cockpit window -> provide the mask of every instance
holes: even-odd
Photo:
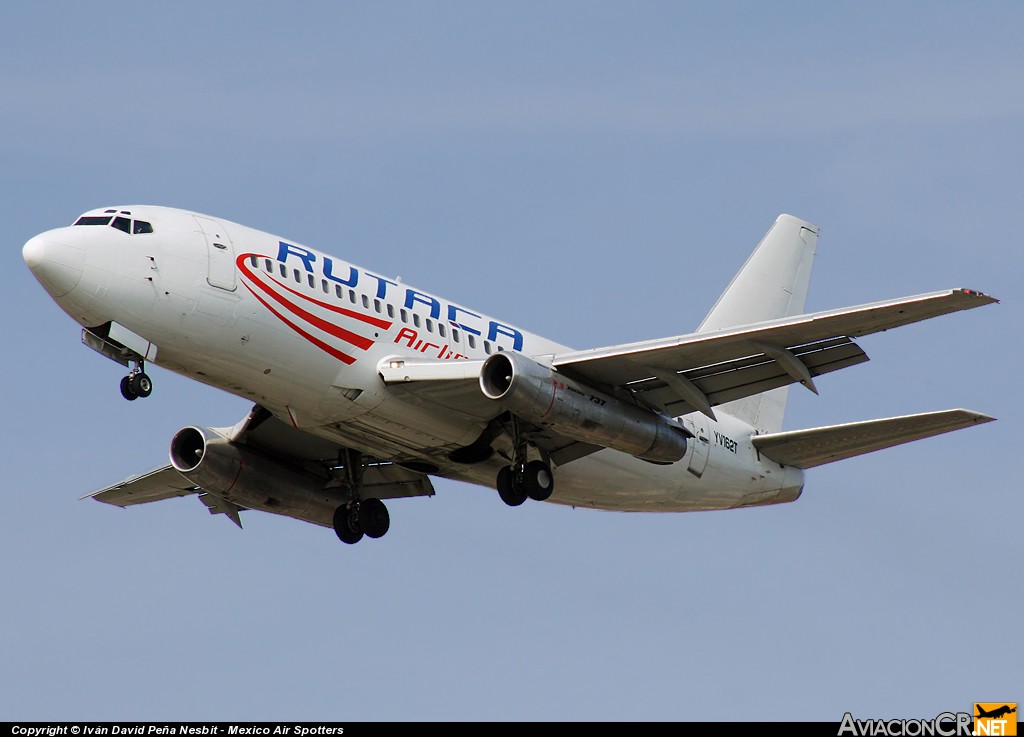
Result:
[[[75,221],[74,225],[97,225],[101,226],[108,225],[129,234],[149,234],[154,232],[154,228],[150,222],[139,220],[132,220],[128,212],[122,211],[120,215],[114,216],[105,213],[98,216],[88,215],[82,216]],[[111,210],[107,213],[116,213]]]

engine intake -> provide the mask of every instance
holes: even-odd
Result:
[[[481,392],[509,411],[534,424],[573,438],[609,447],[649,461],[674,463],[685,455],[687,444],[685,431],[666,417],[581,384],[517,352],[503,351],[491,355],[483,364],[480,376]]]
[[[218,431],[207,428],[186,427],[176,433],[170,444],[170,459],[173,467],[190,481],[208,492],[244,508],[252,508],[293,517],[331,527],[334,511],[344,499],[324,488],[326,480],[292,467],[244,446],[233,443]]]

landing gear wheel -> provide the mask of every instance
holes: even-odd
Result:
[[[499,472],[497,476],[496,485],[499,495],[503,502],[510,506],[518,506],[524,503],[528,496],[526,491],[521,484],[517,483],[511,466],[505,466]]]
[[[370,538],[379,538],[388,532],[390,522],[389,513],[384,503],[380,499],[371,498],[361,501],[359,515],[359,522],[364,533]]]
[[[345,505],[341,505],[335,511],[333,518],[333,526],[337,536],[343,542],[347,544],[354,544],[360,541],[364,534],[356,508]]]
[[[551,495],[554,488],[554,479],[551,470],[545,462],[538,460],[528,462],[525,466],[522,477],[522,486],[529,498],[538,501],[546,501]]]
[[[120,386],[120,391],[123,398],[129,401],[137,400],[138,396],[131,388],[131,376],[126,376],[121,379]]]
[[[134,394],[142,398],[148,397],[152,393],[153,385],[151,380],[146,373],[140,371],[129,376],[129,381],[130,387]]]

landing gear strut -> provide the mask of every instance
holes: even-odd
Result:
[[[374,498],[361,499],[360,494],[364,464],[361,454],[357,451],[345,449],[338,455],[342,467],[337,469],[339,477],[328,483],[327,488],[347,488],[350,499],[335,510],[333,517],[333,527],[339,539],[346,544],[355,544],[365,536],[371,538],[380,538],[386,534],[390,526],[390,518],[386,506],[380,499]]]
[[[520,506],[528,498],[538,501],[546,501],[551,495],[554,488],[554,476],[548,464],[540,460],[527,461],[527,444],[519,430],[517,418],[512,416],[513,454],[512,465],[503,467],[497,475],[496,486],[500,497],[508,506]]]
[[[148,397],[152,393],[153,387],[152,381],[148,375],[144,372],[144,363],[140,360],[135,360],[133,368],[127,376],[123,377],[120,383],[120,390],[123,397],[129,401],[133,401],[138,398],[143,398]]]

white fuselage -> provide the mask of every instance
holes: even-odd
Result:
[[[516,327],[302,245],[228,221],[171,208],[134,206],[116,209],[153,226],[151,232],[131,233],[106,225],[75,225],[45,232],[25,245],[25,259],[59,306],[85,328],[113,322],[149,344],[140,348],[150,362],[258,403],[297,427],[381,460],[422,461],[438,467],[438,475],[492,487],[500,458],[473,464],[452,463],[447,453],[475,442],[495,411],[483,395],[466,397],[464,402],[384,384],[377,367],[389,357],[425,357],[444,360],[482,359],[497,350],[517,350],[540,361],[567,348]],[[750,440],[755,429],[718,409],[716,421],[695,412],[682,420],[695,435],[680,462],[656,465],[615,450],[605,449],[558,467],[553,503],[627,511],[690,511],[776,503],[796,499],[803,484],[802,471],[759,458]]]

